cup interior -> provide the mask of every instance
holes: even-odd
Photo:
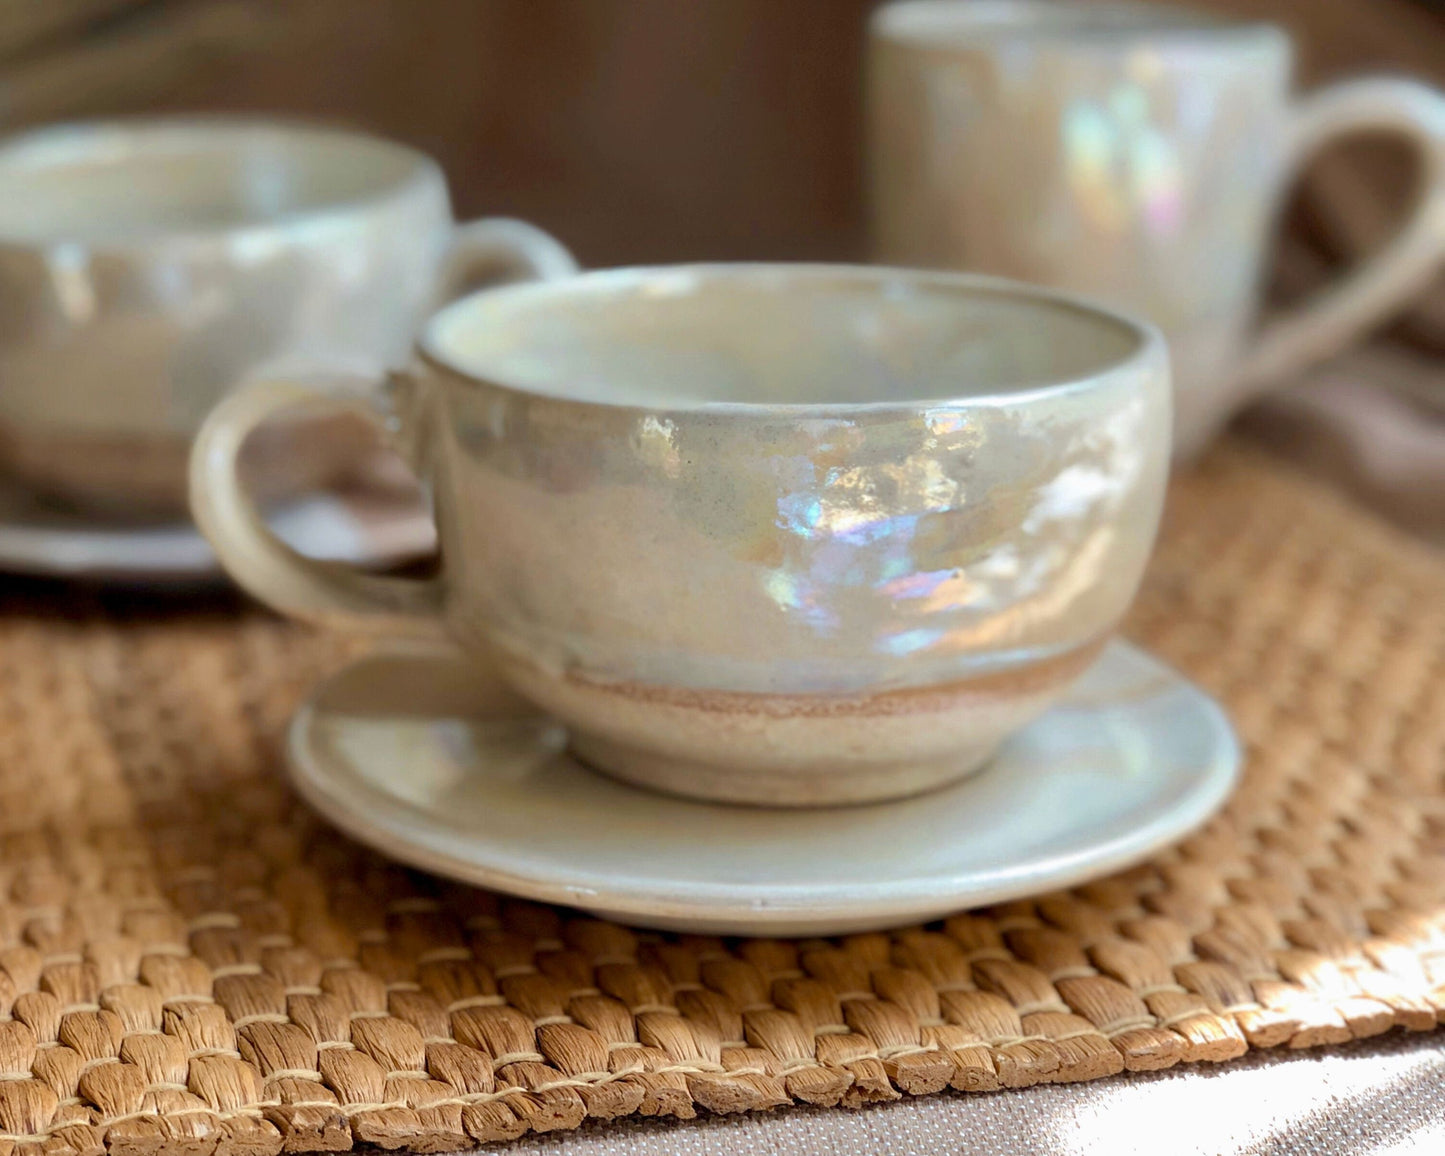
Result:
[[[737,265],[618,270],[488,290],[454,304],[434,318],[422,341],[427,354],[465,375],[514,389],[590,403],[685,409],[709,406],[863,406],[1018,394],[1073,385],[1097,378],[1131,358],[1148,338],[1143,328],[1112,314],[1044,291],[986,278],[865,267]]]
[[[101,242],[281,223],[346,204],[366,203],[390,195],[423,176],[433,165],[422,155],[392,142],[344,131],[269,123],[201,119],[96,123],[44,129],[0,143],[0,240],[14,243]]]

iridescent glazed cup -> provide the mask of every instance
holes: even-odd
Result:
[[[566,723],[576,755],[605,772],[647,787],[707,799],[794,806],[872,801],[928,790],[978,770],[1005,737],[1041,711],[1090,663],[1132,600],[1154,540],[1169,460],[1170,387],[1164,343],[1156,330],[1050,291],[974,276],[849,266],[740,265],[626,269],[483,291],[444,309],[429,322],[410,369],[391,378],[388,413],[290,381],[253,385],[223,401],[201,428],[192,457],[192,510],[226,568],[250,592],[291,616],[388,634],[446,640],[499,670],[515,689]],[[303,559],[270,534],[236,481],[237,454],[248,432],[280,412],[304,408],[364,410],[383,425],[432,491],[442,557],[436,577],[378,576]]]

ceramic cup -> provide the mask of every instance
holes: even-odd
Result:
[[[1283,30],[1264,24],[1236,24],[1156,5],[1053,3],[1038,0],[901,0],[879,9],[871,21],[867,100],[873,248],[882,262],[977,270],[1082,292],[1152,318],[1168,338],[1176,386],[1176,451],[1187,457],[1201,449],[1233,411],[1255,394],[1342,347],[1428,283],[1445,252],[1445,96],[1399,78],[1356,80],[1297,99],[1290,92],[1291,44]],[[1317,301],[1254,332],[1262,261],[1288,182],[1312,153],[1340,135],[1381,130],[1403,134],[1419,145],[1425,184],[1413,216],[1389,246]]]
[[[621,778],[683,795],[780,806],[852,802],[909,794],[967,775],[1088,665],[1132,599],[1153,540],[1167,471],[1170,404],[1166,355],[1158,331],[1046,291],[965,275],[841,266],[739,265],[620,270],[485,291],[444,309],[426,327],[413,365],[390,388],[397,445],[431,487],[440,542],[441,574],[429,579],[370,575],[300,559],[266,529],[236,481],[236,450],[256,423],[303,406],[365,408],[365,401],[327,400],[298,382],[257,384],[226,399],[200,430],[192,458],[192,510],[224,565],[245,588],[287,614],[351,627],[447,640],[498,666],[511,686],[565,722],[580,758]]]
[[[454,224],[443,173],[427,156],[383,139],[321,127],[211,118],[78,124],[43,129],[0,143],[0,467],[39,490],[105,510],[144,514],[185,512],[188,441],[204,416],[227,391],[252,375],[321,366],[346,379],[367,378],[404,361],[419,326],[441,302],[489,279],[556,275],[576,270],[562,245],[532,226],[506,218]],[[324,442],[282,437],[267,455],[267,483],[284,490],[290,473],[309,477],[327,448]]]

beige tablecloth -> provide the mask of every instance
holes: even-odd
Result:
[[[926,1156],[954,1152],[970,1156],[1093,1156],[1170,1156],[1244,1154],[1251,1156],[1436,1156],[1445,1151],[1445,1034],[1393,1034],[1340,1049],[1262,1053],[1216,1068],[1179,1068],[1088,1083],[1046,1086],[991,1094],[947,1094],[853,1111],[789,1109],[758,1117],[715,1117],[682,1123],[657,1121],[614,1122],[551,1136],[534,1136],[486,1151],[511,1156],[774,1156],[836,1152],[862,1156]]]
[[[1380,345],[1352,351],[1319,368],[1293,386],[1264,401],[1241,419],[1239,427],[1282,455],[1353,494],[1356,499],[1418,536],[1445,546],[1445,359],[1403,346]]]

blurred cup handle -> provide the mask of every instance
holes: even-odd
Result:
[[[1422,156],[1421,194],[1410,219],[1385,247],[1342,281],[1291,313],[1266,325],[1236,371],[1232,390],[1241,399],[1273,387],[1294,374],[1340,351],[1368,328],[1382,320],[1429,284],[1445,257],[1445,94],[1415,81],[1389,78],[1370,78],[1345,82],[1308,95],[1296,108],[1283,180],[1289,181],[1314,154],[1335,138],[1370,131],[1398,132],[1413,141]]]
[[[443,643],[447,640],[442,621],[444,577],[419,578],[369,573],[345,564],[316,560],[298,553],[278,537],[261,517],[238,475],[238,456],[249,434],[270,419],[285,414],[353,414],[375,425],[406,456],[409,417],[386,413],[386,397],[364,398],[329,394],[322,388],[283,379],[249,383],[225,398],[205,420],[193,444],[190,459],[190,501],[195,520],[225,569],[244,589],[273,608],[293,617],[359,632]]]
[[[518,219],[497,217],[481,219],[456,226],[450,253],[442,274],[440,300],[448,301],[493,282],[523,280],[551,280],[576,274],[580,266],[562,243],[537,226]]]

